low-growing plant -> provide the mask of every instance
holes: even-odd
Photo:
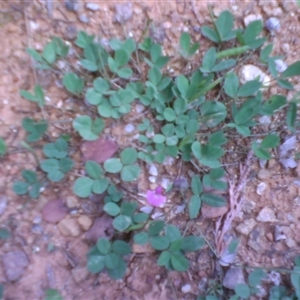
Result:
[[[297,115],[299,100],[299,92],[288,102],[285,92],[295,89],[291,78],[300,75],[300,62],[295,62],[283,71],[276,68],[276,61],[281,56],[272,56],[273,44],[264,45],[268,38],[262,36],[264,26],[260,20],[252,22],[245,28],[235,28],[233,15],[228,11],[223,11],[213,22],[213,26],[202,26],[201,33],[213,44],[205,52],[199,65],[193,67],[189,73],[169,76],[166,66],[172,58],[163,55],[162,46],[147,36],[139,45],[131,37],[124,40],[111,39],[108,48],[95,40],[95,36],[79,31],[75,44],[78,48],[81,72],[72,69],[62,76],[62,83],[70,94],[89,108],[89,114],[74,115],[72,127],[84,141],[96,141],[103,132],[107,123],[105,119],[122,120],[123,116],[131,112],[134,103],[139,102],[148,108],[149,116],[142,118],[137,127],[140,136],[132,144],[100,164],[92,160],[86,161],[84,168],[86,174],[77,178],[73,185],[73,192],[82,199],[95,194],[104,194],[104,212],[113,218],[112,224],[119,238],[134,236],[128,243],[122,240],[100,238],[88,253],[88,268],[91,273],[98,273],[105,270],[109,276],[116,279],[122,278],[126,272],[126,263],[124,256],[131,254],[130,242],[144,245],[148,243],[159,255],[157,264],[169,270],[188,271],[189,263],[186,253],[200,250],[206,244],[203,237],[182,234],[180,229],[166,220],[151,220],[150,214],[139,212],[137,203],[123,192],[119,182],[131,183],[139,179],[142,162],[163,164],[168,157],[179,158],[197,173],[191,179],[190,186],[186,186],[181,196],[188,191],[192,194],[187,204],[189,219],[194,220],[198,217],[203,203],[215,207],[227,206],[227,202],[222,196],[215,194],[214,190],[226,190],[228,186],[226,179],[224,162],[229,159],[232,152],[246,155],[253,152],[257,159],[267,160],[275,156],[272,150],[280,144],[281,136],[276,125],[270,132],[264,129],[259,117],[266,116],[272,118],[279,112],[285,113],[285,120],[278,123],[282,128],[281,132],[295,132],[300,125]],[[43,153],[47,158],[38,163],[37,171],[22,170],[23,181],[14,182],[13,189],[19,195],[29,194],[30,198],[37,198],[46,179],[38,180],[37,172],[44,171],[43,176],[54,182],[60,181],[74,167],[74,162],[68,155],[68,143],[62,137],[43,146]],[[37,68],[55,70],[58,59],[68,60],[69,47],[59,38],[53,38],[40,53],[31,48],[27,49]],[[258,60],[274,83],[278,85],[280,93],[266,97],[269,82],[263,82],[263,78],[253,78],[247,81],[241,80],[237,73],[238,69],[248,62]],[[28,143],[40,141],[46,134],[49,123],[44,119],[39,121],[26,117],[21,124],[28,134],[26,139]],[[232,299],[247,298],[258,293],[257,287],[265,273],[257,270],[249,275],[249,284],[237,285]],[[185,63],[197,53],[200,46],[197,42],[193,43],[190,33],[182,33],[179,44],[179,60]],[[47,109],[43,89],[37,84],[33,92],[20,90],[21,97],[38,104],[42,111]],[[299,297],[299,274],[294,272],[291,278],[295,293]],[[286,295],[284,288],[271,288],[272,299],[279,299],[277,295]],[[0,156],[7,151],[4,141],[0,140]],[[70,136],[71,146],[76,139]],[[218,299],[213,295],[204,299]]]

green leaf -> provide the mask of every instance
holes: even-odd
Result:
[[[167,265],[171,258],[171,253],[167,251],[163,251],[160,255],[157,262],[158,266],[165,266]]]
[[[258,92],[262,85],[260,81],[256,80],[252,80],[247,82],[239,88],[237,95],[239,97],[246,97],[254,95]]]
[[[112,202],[109,202],[105,204],[103,210],[108,214],[111,216],[117,216],[120,212],[120,207],[116,204]]]
[[[106,255],[105,256],[104,260],[106,268],[110,269],[114,269],[118,266],[120,258],[120,256],[115,253],[110,253]]]
[[[201,122],[207,126],[208,128],[214,127],[224,120],[226,118],[227,114],[226,106],[223,103],[219,102],[211,101],[207,101],[201,105],[200,109],[202,117],[200,118]]]
[[[94,161],[87,161],[85,164],[85,169],[87,173],[90,177],[94,179],[98,179],[102,177],[103,175],[103,170],[99,164]]]
[[[191,134],[192,135],[198,132],[199,128],[199,122],[196,120],[194,119],[189,120],[186,124],[186,130],[187,134]]]
[[[225,59],[227,60],[223,60],[214,66],[211,70],[213,72],[218,72],[231,68],[236,65],[236,60],[234,59]]]
[[[41,162],[40,166],[43,171],[47,172],[58,171],[59,169],[59,161],[56,159],[50,158],[52,159],[46,159],[42,161]]]
[[[55,289],[47,289],[45,295],[45,300],[63,300],[63,298],[59,292]]]
[[[157,144],[161,144],[161,143],[165,142],[166,139],[165,136],[164,136],[161,134],[156,134],[155,136],[154,134],[153,141],[153,142]]]
[[[205,246],[205,241],[204,239],[197,236],[191,235],[189,236],[187,236],[182,239],[182,245],[181,249],[185,252],[192,252],[197,251]]]
[[[153,249],[158,250],[164,250],[168,248],[170,244],[170,243],[167,237],[163,236],[151,236],[149,240],[150,244],[151,245]]]
[[[65,158],[60,159],[59,163],[59,167],[61,172],[66,173],[68,172],[73,168],[74,164],[73,160],[72,159],[68,157],[63,157]]]
[[[113,269],[109,269],[107,270],[108,274],[111,278],[116,280],[120,279],[125,275],[126,271],[126,264],[123,259],[119,259],[119,261],[117,267]]]
[[[131,217],[122,215],[118,215],[113,221],[113,227],[117,230],[121,232],[125,231],[132,223],[132,221]]]
[[[82,198],[85,198],[89,196],[92,192],[92,186],[94,182],[95,181],[88,177],[81,177],[75,180],[73,187],[73,192],[78,196]]]
[[[173,109],[168,107],[168,108],[165,109],[163,113],[164,117],[167,120],[165,121],[172,122],[176,119],[176,115],[174,110]]]
[[[195,219],[199,214],[199,213],[201,206],[201,200],[200,196],[196,195],[193,195],[190,200],[188,206],[189,215],[190,219]]]
[[[214,66],[216,61],[216,48],[212,47],[211,46],[206,52],[203,57],[202,64],[202,69],[201,67],[202,72],[210,72]]]
[[[186,96],[189,86],[189,84],[188,80],[185,76],[181,75],[180,75],[176,78],[175,83],[176,81],[176,85],[178,89],[182,96]]]
[[[11,236],[11,234],[7,228],[1,228],[0,231],[0,240],[6,240],[10,238]],[[1,296],[1,291],[0,294],[0,299],[2,299]]]
[[[170,225],[166,225],[165,230],[165,234],[167,238],[168,238],[170,243],[172,243],[176,241],[181,239],[181,234],[179,229],[174,225],[168,224]]]
[[[183,32],[180,37],[180,46],[183,51],[187,53],[189,51],[191,40],[190,34],[186,33],[188,32]]]
[[[92,255],[88,257],[87,268],[89,271],[90,272],[94,274],[101,272],[104,268],[105,267],[104,260],[104,256],[98,255]]]
[[[1,138],[0,139],[0,157],[6,154],[7,148],[5,141]]]
[[[164,222],[160,220],[155,220],[157,221],[152,221],[149,226],[148,232],[150,236],[154,236],[159,234],[163,229],[165,225],[165,223]]]
[[[255,20],[248,25],[244,33],[243,32],[243,37],[245,45],[251,45],[251,44],[257,37],[262,31],[263,27],[262,21],[260,20]]]
[[[192,178],[191,186],[193,194],[195,195],[199,195],[201,194],[203,189],[202,188],[202,184],[199,176],[198,175],[194,175]]]
[[[217,30],[221,41],[226,41],[230,39],[235,37],[230,34],[233,27],[233,15],[228,11],[223,11],[219,16],[216,21],[215,24]]]
[[[141,245],[143,245],[147,243],[149,238],[149,237],[148,233],[144,232],[140,232],[140,233],[135,234],[133,238],[135,243]]]
[[[227,139],[225,136],[223,131],[217,131],[210,135],[208,139],[208,143],[214,146],[220,146],[226,144],[228,140]]]
[[[121,171],[123,166],[120,160],[121,159],[114,158],[110,158],[105,161],[103,166],[104,166],[105,171],[109,172],[110,173],[117,173]]]
[[[219,37],[216,31],[212,28],[208,26],[203,26],[202,25],[201,30],[202,35],[206,37],[212,41],[216,43],[219,43]]]
[[[27,193],[28,192],[29,184],[25,182],[21,181],[18,181],[13,184],[13,191],[18,195],[23,195]]]
[[[177,271],[183,272],[187,270],[189,267],[189,261],[181,254],[172,254],[171,259],[171,263],[173,268]]]
[[[131,248],[129,244],[121,240],[117,240],[113,242],[112,247],[112,251],[117,254],[124,256],[125,255],[129,255],[131,252]]]
[[[84,85],[84,80],[74,73],[66,73],[63,78],[63,83],[66,89],[70,92],[76,95],[78,95],[82,92]]]
[[[57,170],[51,170],[53,171],[49,171],[47,175],[47,176],[50,181],[57,182],[61,180],[62,178],[63,180],[64,175],[61,171]]]
[[[262,148],[255,147],[255,148],[252,148],[256,156],[261,159],[265,160],[269,160],[271,157],[271,155],[266,149]],[[253,145],[251,146],[253,147]]]
[[[275,113],[274,112],[286,104],[287,101],[285,96],[281,95],[274,95],[264,103],[262,109],[261,114],[271,115]]]
[[[256,287],[261,284],[262,279],[266,277],[267,276],[266,272],[262,269],[255,269],[249,274],[248,281],[250,286],[252,287]]]
[[[278,135],[274,134],[270,134],[266,136],[261,143],[260,146],[262,148],[268,149],[269,148],[273,148],[279,145],[280,141],[280,139]]]
[[[261,61],[266,63],[268,60],[268,58],[271,53],[273,49],[273,44],[269,44],[263,48],[260,53],[260,59]]]
[[[145,213],[138,213],[134,215],[133,218],[134,223],[142,223],[146,222],[149,218],[149,214]]]
[[[238,76],[233,72],[231,72],[227,74],[225,78],[224,87],[225,93],[229,96],[233,98],[235,98],[237,94],[239,86],[239,81]]]
[[[32,58],[38,62],[43,63],[44,63],[44,60],[40,54],[35,50],[31,48],[27,48],[26,51]]]
[[[96,194],[103,194],[107,189],[110,182],[108,178],[104,177],[104,178],[94,180],[92,187],[92,192]]]
[[[127,147],[129,148],[125,148],[120,154],[121,162],[125,165],[129,165],[135,163],[137,159],[137,154],[138,156],[136,149],[131,147]]]
[[[287,112],[286,119],[287,125],[290,130],[293,129],[294,129],[294,127],[297,115],[297,104],[295,102],[291,102],[289,105]],[[0,140],[0,156],[1,154],[1,138]]]
[[[37,177],[35,172],[30,170],[22,170],[22,176],[25,181],[30,184],[32,184],[36,182],[37,181]]]
[[[156,86],[160,82],[162,78],[162,74],[160,70],[158,69],[160,68],[158,68],[154,66],[155,67],[150,68],[150,70],[148,72],[148,77],[151,83],[152,83]]]
[[[133,74],[133,72],[131,68],[122,68],[117,70],[117,75],[122,78],[127,79],[129,79]]]
[[[97,248],[100,253],[104,255],[109,254],[107,253],[111,252],[111,244],[108,239],[104,238],[100,238],[99,240],[98,238],[97,244]]]
[[[202,201],[208,205],[214,207],[222,207],[227,205],[227,204],[226,200],[222,197],[215,194],[207,193],[203,193],[201,199],[202,197]]]
[[[241,284],[237,284],[234,288],[235,293],[240,297],[242,297],[244,299],[248,299],[250,297],[251,293],[251,291],[248,285],[243,283],[239,283]]]
[[[121,67],[127,64],[130,58],[130,56],[127,52],[127,51],[123,49],[118,49],[120,50],[115,51],[114,59],[118,66],[119,67]]]
[[[41,188],[42,187],[40,183],[41,182],[36,182],[30,187],[29,192],[29,196],[33,199],[35,199],[39,197]]]
[[[93,72],[97,71],[98,69],[98,67],[96,63],[92,61],[86,59],[82,59],[80,62],[81,66],[87,70]]]
[[[139,177],[141,171],[140,167],[136,164],[132,165],[124,166],[121,172],[121,177],[123,181],[127,182],[131,182],[135,180]]]
[[[53,42],[48,42],[45,47],[43,51],[43,57],[49,64],[53,64],[55,62],[56,58],[55,46]]]
[[[281,79],[277,79],[277,82],[279,86],[287,90],[294,90],[294,87],[292,83],[291,83],[287,80]]]
[[[94,35],[89,35],[84,31],[79,31],[77,35],[77,40],[76,38],[75,43],[78,47],[82,48],[85,48],[92,43],[94,39]]]
[[[288,67],[281,75],[281,77],[285,78],[288,77],[299,76],[300,74],[300,61],[298,61],[289,66]]]

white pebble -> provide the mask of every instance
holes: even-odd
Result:
[[[264,191],[265,191],[267,186],[266,183],[262,182],[260,183],[259,183],[257,187],[256,192],[258,195],[262,195]]]
[[[128,133],[130,133],[134,131],[135,130],[135,126],[131,124],[127,124],[125,127],[125,131]]]
[[[279,59],[278,59],[276,60],[275,61],[275,66],[277,71],[281,73],[285,71],[286,70],[288,66],[287,65],[283,60]]]
[[[152,176],[157,176],[158,175],[158,171],[156,166],[153,164],[152,163],[149,167],[149,174],[154,175]]]
[[[39,24],[33,21],[30,21],[30,26],[32,30],[35,30],[39,28]]]
[[[280,23],[279,19],[275,18],[276,17],[272,17],[270,18],[266,21],[265,26],[271,33],[275,31],[279,31],[280,29]]]
[[[151,183],[156,183],[156,176],[151,176],[148,178]]]
[[[141,104],[137,104],[135,108],[136,112],[138,113],[142,113],[144,111],[145,107],[145,106]]]
[[[169,188],[170,184],[170,180],[167,178],[162,178],[161,183],[160,185],[166,190]]]
[[[141,207],[140,210],[141,212],[149,214],[152,212],[153,208],[152,206],[143,206],[145,207]]]
[[[183,293],[187,293],[191,292],[192,289],[190,284],[185,284],[187,285],[182,286],[181,290]]]
[[[51,102],[51,98],[49,96],[45,96],[45,100],[48,102]]]
[[[99,5],[95,3],[87,3],[86,6],[86,8],[92,11],[96,11],[100,9]]]

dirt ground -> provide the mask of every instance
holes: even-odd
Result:
[[[1,1],[0,6],[0,135],[9,146],[9,154],[0,160],[0,226],[10,231],[10,239],[0,239],[0,282],[5,286],[5,300],[44,299],[46,289],[51,288],[59,290],[65,300],[128,299],[194,299],[209,288],[217,290],[213,285],[219,277],[219,271],[215,269],[214,259],[208,247],[196,254],[190,255],[191,266],[188,272],[167,274],[164,270],[156,265],[157,255],[146,249],[134,248],[134,254],[130,256],[127,273],[123,280],[113,281],[105,273],[98,276],[89,274],[86,269],[86,254],[90,246],[83,237],[89,226],[81,220],[91,224],[97,217],[98,202],[91,199],[84,201],[75,197],[71,189],[77,171],[73,171],[67,180],[47,187],[38,200],[34,201],[14,194],[11,187],[24,167],[32,168],[34,160],[31,154],[21,149],[20,142],[24,137],[20,121],[27,116],[40,118],[35,105],[20,98],[19,89],[31,89],[37,81],[44,89],[48,98],[46,112],[48,121],[66,120],[73,115],[69,111],[81,109],[61,87],[61,78],[45,71],[33,70],[31,61],[25,50],[28,46],[40,51],[51,36],[59,36],[72,43],[78,30],[86,30],[104,42],[113,37],[133,36],[138,41],[149,21],[152,25],[152,35],[163,44],[166,55],[174,55],[181,31],[188,31],[199,44],[206,45],[198,27],[210,21],[207,5],[212,4],[216,15],[226,8],[233,12],[240,25],[249,14],[260,14],[265,22],[269,17],[277,17],[282,25],[280,31],[269,39],[274,43],[274,54],[282,54],[288,64],[300,60],[300,35],[300,11],[293,1],[260,0],[254,1],[135,1],[94,1],[100,8],[94,12],[84,6],[91,1],[74,2],[33,0],[25,1]],[[294,257],[300,254],[300,162],[294,169],[285,169],[276,158],[263,165],[254,161],[245,191],[245,203],[242,211],[234,221],[232,234],[241,240],[237,260],[243,265],[285,268],[292,268]],[[49,200],[63,200],[70,211],[64,219],[73,227],[64,231],[62,227],[48,223],[42,217],[42,209]],[[113,137],[120,147],[127,145],[131,134],[124,134],[124,123],[116,122],[104,133]],[[205,232],[211,242],[215,219],[205,219],[200,216],[191,230],[195,233]],[[164,178],[174,179],[177,175],[179,162],[175,161],[173,165],[159,166],[160,181]],[[16,253],[11,262],[21,275],[15,280],[8,277],[4,260]],[[70,123],[61,123],[52,125],[49,138],[57,137],[61,132],[70,130]],[[188,219],[187,213],[177,213],[174,223],[184,230]],[[138,185],[141,194],[150,186],[146,167],[141,181]],[[72,156],[76,163],[76,170],[82,167],[79,150],[74,148]],[[137,114],[133,112],[125,119],[129,121]],[[116,20],[121,17],[125,19],[122,26]],[[170,200],[178,206],[181,202],[175,198]],[[296,153],[300,146],[297,141],[295,148]],[[182,287],[189,286],[188,292]],[[289,136],[281,136],[284,141]]]

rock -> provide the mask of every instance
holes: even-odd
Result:
[[[124,129],[126,133],[130,133],[134,131],[135,130],[135,126],[132,124],[127,124]]]
[[[63,220],[59,222],[57,226],[60,232],[65,236],[71,236],[75,237],[80,235],[81,231],[80,230],[79,224],[77,223],[76,219],[63,219]]]
[[[164,188],[166,191],[168,189],[171,183],[169,179],[164,177],[165,178],[162,178],[160,186]]]
[[[83,267],[77,267],[71,270],[72,276],[75,282],[78,284],[82,283],[87,277],[90,274],[85,266]]]
[[[100,7],[98,4],[94,3],[87,3],[86,6],[86,8],[92,11],[97,11],[101,8]]]
[[[65,205],[62,200],[52,200],[45,204],[42,210],[42,217],[46,222],[51,223],[57,223],[63,219],[67,215],[68,211],[67,207]]]
[[[85,215],[83,215],[79,217],[78,220],[77,220],[79,224],[84,231],[88,231],[90,228],[92,224],[92,219]]]
[[[132,248],[132,252],[135,253],[139,254],[146,253],[153,253],[155,250],[151,247],[152,246],[148,243],[144,245],[137,244],[133,243]]]
[[[282,230],[281,226],[276,225],[275,228],[275,241],[278,241],[286,239],[286,235],[282,232]]]
[[[257,175],[257,177],[261,180],[269,179],[272,175],[271,172],[265,169],[260,169]]]
[[[288,66],[283,60],[279,59],[278,59],[273,62],[275,62],[275,66],[276,70],[280,73],[284,72],[287,68]]]
[[[253,65],[248,64],[241,67],[239,73],[241,83],[244,84],[249,81],[256,79],[258,77],[260,81],[263,85],[268,87],[270,84],[270,77],[257,67]]]
[[[274,34],[275,32],[280,30],[280,23],[279,19],[275,18],[276,17],[273,17],[269,18],[265,23],[265,27],[272,33],[270,34]]]
[[[214,207],[207,205],[203,203],[201,209],[201,214],[203,218],[208,219],[217,218],[224,215],[228,210],[228,206],[218,207]]]
[[[121,24],[125,22],[131,18],[133,13],[132,5],[133,4],[129,2],[127,3],[120,3],[115,5],[115,16],[114,16],[116,21]]]
[[[277,220],[274,212],[271,208],[267,207],[264,207],[259,213],[256,219],[257,221],[264,222],[276,222]]]
[[[158,43],[162,44],[165,38],[165,28],[162,26],[152,26],[151,25],[149,34],[152,39],[157,43]]]
[[[68,25],[66,28],[64,35],[67,40],[74,40],[77,36],[77,27],[74,25]]]
[[[286,53],[287,55],[290,51],[290,47],[289,44],[285,43],[281,45],[281,47],[282,51]]]
[[[84,14],[80,14],[78,17],[78,20],[79,18],[80,22],[85,23],[86,23],[86,24],[90,22],[90,19]]]
[[[6,197],[2,195],[1,197],[0,195],[0,216],[3,214],[7,206],[7,202],[8,202]]]
[[[149,176],[149,179],[148,177],[149,182],[153,183],[157,183],[156,182],[157,177],[155,176]]]
[[[236,230],[240,233],[247,236],[247,235],[251,234],[250,233],[256,225],[258,223],[252,218],[247,220],[246,220],[242,223],[237,226]]]
[[[148,169],[150,175],[157,176],[158,175],[158,171],[156,166],[153,164],[151,164]]]
[[[190,293],[192,290],[192,288],[190,284],[185,284],[187,285],[182,286],[181,291],[186,294],[186,293]]]
[[[135,107],[136,112],[139,114],[143,112],[145,108],[145,106],[141,104],[137,104]]]
[[[251,232],[249,236],[248,245],[249,246],[257,252],[260,253],[265,250],[265,249],[270,247],[270,242],[267,241],[265,235],[265,231],[264,227],[260,226],[256,226]]]
[[[280,273],[273,270],[267,275],[267,278],[265,280],[270,283],[273,283],[273,285],[278,286],[281,284],[281,275]]]
[[[85,163],[87,160],[91,160],[95,161],[100,164],[104,162],[115,154],[118,149],[118,145],[114,142],[110,140],[107,140],[103,138],[99,138],[98,140],[94,141],[90,141],[84,142],[81,146],[81,150],[83,155],[83,159]]]
[[[266,183],[262,182],[258,184],[257,187],[256,192],[258,195],[262,195],[266,189],[267,186]]]
[[[256,204],[254,201],[249,200],[245,200],[243,203],[243,207],[242,209],[245,213],[249,213],[255,208]]]
[[[75,208],[80,206],[80,202],[79,202],[78,198],[77,198],[73,196],[68,196],[66,199],[66,206],[69,208]]]
[[[229,289],[235,290],[234,289],[237,284],[245,283],[244,275],[242,269],[243,268],[234,267],[230,267],[227,271],[224,277],[223,282],[223,286]]]
[[[298,246],[294,239],[293,239],[289,237],[286,239],[286,245],[290,248],[298,247]]]
[[[18,279],[22,276],[24,272],[26,267],[28,266],[29,262],[28,258],[25,252],[21,251],[17,251],[9,252],[2,255],[2,258],[4,270],[6,276],[8,281],[14,281]]]
[[[63,3],[65,4],[65,8],[69,11],[74,12],[78,10],[78,5],[76,0],[67,0]]]
[[[244,18],[244,25],[247,27],[250,23],[254,21],[261,20],[261,21],[263,20],[262,15],[258,14],[251,14],[249,15]]]
[[[86,239],[92,242],[97,242],[98,238],[104,237],[109,239],[113,236],[114,232],[114,229],[112,223],[112,218],[105,214],[103,216],[96,218],[91,228],[85,234],[85,239]]]

